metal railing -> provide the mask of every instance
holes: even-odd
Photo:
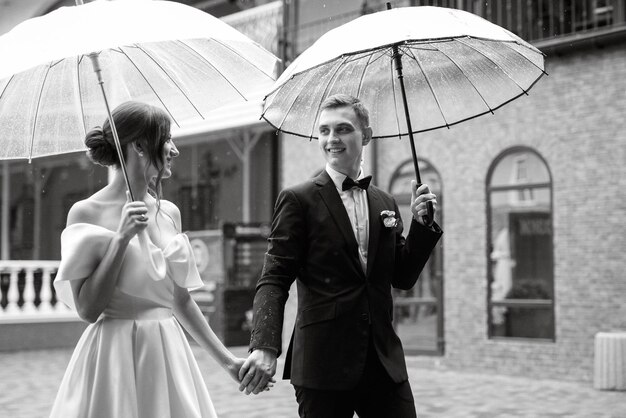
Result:
[[[434,6],[460,9],[473,13],[509,30],[529,42],[534,43],[568,41],[571,37],[588,36],[597,33],[626,29],[626,0],[420,0],[393,1],[394,7],[409,6]],[[385,9],[385,1],[370,1],[362,2],[362,7],[358,10],[294,26],[289,26],[286,32],[288,39],[292,44],[292,51],[297,56],[316,41],[323,33],[365,14]]]
[[[483,17],[492,22],[509,30],[527,41],[532,42],[540,41],[557,37],[579,34],[615,26],[625,26],[626,0],[512,0],[490,1],[473,1],[469,0],[455,1],[443,1],[419,1],[415,3],[442,3],[442,7],[453,7],[465,10]]]

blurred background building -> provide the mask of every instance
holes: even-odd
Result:
[[[626,329],[626,222],[626,121],[626,0],[465,0],[415,1],[392,1],[394,7],[430,5],[468,10],[510,30],[545,52],[547,75],[528,94],[489,115],[446,129],[416,135],[423,179],[439,197],[438,220],[446,233],[414,290],[395,293],[395,325],[409,355],[428,355],[449,367],[530,376],[587,381],[593,378],[595,333]],[[176,140],[181,153],[172,177],[164,186],[164,197],[181,207],[183,225],[195,246],[198,264],[207,285],[197,296],[215,329],[229,345],[245,345],[248,340],[251,300],[262,262],[275,197],[281,188],[306,180],[324,166],[316,143],[277,133],[259,119],[262,96],[259,101],[219,109],[199,132],[182,132]],[[59,240],[69,206],[105,185],[108,178],[107,170],[91,164],[85,157],[59,156],[24,162],[0,162],[0,275],[1,279],[0,350],[27,349],[74,345],[83,326],[74,315],[56,303],[50,284],[60,255]],[[322,34],[363,14],[384,9],[384,1],[260,0],[180,1],[220,17],[283,59],[285,67]],[[408,218],[409,180],[414,177],[408,141],[387,146],[392,139],[380,139],[367,146],[365,169],[373,174],[376,185],[396,195],[404,218]],[[26,18],[41,15],[74,1],[0,0],[0,34]],[[294,308],[290,304],[285,336],[292,332]]]

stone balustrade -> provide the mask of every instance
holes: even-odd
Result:
[[[59,265],[59,261],[37,260],[0,260],[0,323],[46,322],[53,321],[74,320],[78,319],[77,314],[61,302],[57,302],[52,284]]]

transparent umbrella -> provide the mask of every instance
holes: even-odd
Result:
[[[86,4],[78,0],[76,6],[60,8],[46,15],[25,21],[0,38],[0,159],[25,159],[84,150],[84,133],[108,117],[128,190],[134,200],[110,109],[125,101],[136,100],[162,107],[170,116],[176,127],[191,126],[204,119],[211,110],[226,104],[258,97],[258,90],[273,83],[278,59],[259,45],[222,21],[198,9],[173,2],[144,0],[122,1],[97,1]],[[156,281],[165,278],[165,265],[162,253],[151,251],[145,229],[138,237],[143,251],[153,262],[149,273]]]
[[[46,15],[25,21],[0,38],[0,141],[0,159],[26,159],[84,149],[83,139],[87,130],[102,123],[107,116],[104,100],[88,55],[93,53],[99,62],[104,80],[104,90],[112,108],[126,100],[137,100],[161,107],[169,113],[175,128],[201,122],[211,110],[226,104],[261,96],[258,89],[273,84],[278,59],[264,48],[222,21],[196,8],[169,1],[134,0],[130,1],[99,1],[58,9]]]
[[[475,15],[461,10],[423,6],[392,9],[360,17],[326,33],[296,59],[284,72],[266,97],[262,117],[278,130],[311,139],[316,138],[315,128],[320,105],[328,96],[338,93],[350,94],[361,99],[370,111],[370,122],[375,138],[395,138],[409,136],[417,181],[421,183],[413,134],[450,126],[493,111],[527,92],[544,73],[544,55],[537,49],[510,32]]]

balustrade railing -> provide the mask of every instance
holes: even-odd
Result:
[[[625,25],[626,11],[626,0],[502,0],[496,1],[454,0],[419,0],[413,2],[417,5],[430,5],[462,9],[478,15],[511,31],[527,41],[534,42],[572,35],[578,35]]]
[[[434,6],[460,9],[473,13],[509,30],[529,42],[538,44],[560,42],[566,43],[573,37],[587,37],[596,34],[626,30],[626,0],[474,0],[399,0],[394,3],[395,7],[412,6]],[[385,9],[385,1],[373,0],[366,0],[358,10],[305,23],[289,26],[287,32],[296,56],[300,54],[324,33],[363,14],[375,12]]]
[[[61,302],[57,301],[52,284],[59,265],[59,261],[46,261],[0,260],[0,323],[23,322],[40,322],[77,319],[77,315]]]

